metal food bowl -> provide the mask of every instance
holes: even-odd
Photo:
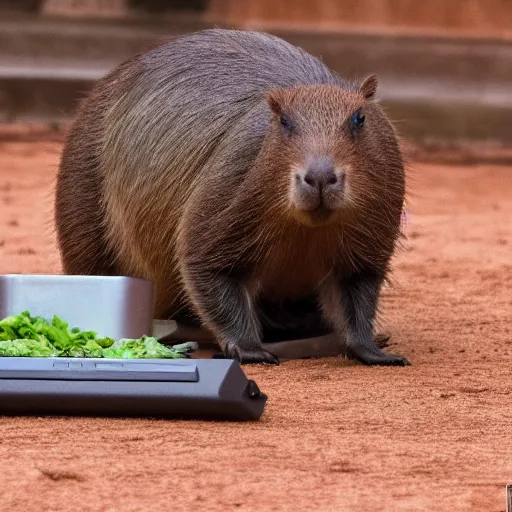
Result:
[[[29,311],[31,315],[50,319],[55,315],[70,323],[70,328],[76,327],[97,332],[100,337],[110,337],[114,339],[131,338],[135,339],[152,334],[154,302],[154,284],[147,280],[127,277],[107,276],[30,275],[9,274],[0,276],[0,318],[19,314],[24,311]]]

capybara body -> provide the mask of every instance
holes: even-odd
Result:
[[[356,85],[345,82],[314,57],[276,37],[261,33],[212,29],[176,38],[128,61],[99,82],[81,106],[64,148],[57,184],[56,207],[57,232],[65,273],[75,274],[129,275],[154,280],[157,289],[156,316],[168,318],[182,314],[195,317],[215,335],[226,356],[249,362],[275,362],[275,357],[261,347],[262,328],[286,316],[286,303],[310,300],[325,325],[346,339],[348,355],[368,364],[406,364],[404,358],[383,353],[374,342],[373,326],[379,295],[399,235],[400,219],[405,190],[404,168],[395,132],[374,98],[377,82],[373,76]]]

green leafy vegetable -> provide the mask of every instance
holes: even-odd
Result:
[[[161,345],[156,338],[145,336],[137,340],[125,339],[117,341],[107,337],[98,337],[94,331],[81,331],[77,328],[69,329],[69,324],[55,315],[50,323],[41,317],[32,317],[29,312],[24,311],[19,315],[8,317],[0,321],[0,356],[37,357],[70,357],[123,358],[127,359],[138,358],[185,358],[198,347],[196,343],[186,343],[172,347]]]

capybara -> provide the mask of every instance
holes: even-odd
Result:
[[[212,29],[175,38],[125,62],[98,82],[80,106],[65,145],[58,176],[56,196],[56,224],[64,271],[69,274],[123,275],[147,278],[157,283],[156,318],[184,317],[197,320],[214,334],[225,355],[246,362],[277,362],[275,356],[261,347],[264,326],[293,311],[293,301],[311,303],[320,321],[346,341],[347,355],[366,364],[407,365],[405,358],[384,353],[375,343],[374,322],[380,291],[400,234],[400,221],[405,192],[404,166],[395,130],[376,100],[377,78],[371,75],[359,83],[346,82],[315,57],[277,37],[258,32]]]

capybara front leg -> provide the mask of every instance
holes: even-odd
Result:
[[[187,287],[196,310],[206,327],[214,333],[226,357],[237,359],[243,363],[262,363],[279,364],[278,358],[273,354],[263,349],[261,341],[261,330],[252,299],[243,283],[231,277],[210,272],[196,271],[188,271]]]
[[[326,318],[341,335],[345,333],[346,341],[347,356],[368,365],[393,365],[404,366],[409,364],[405,358],[397,355],[387,354],[380,349],[375,340],[373,327],[382,280],[379,276],[372,273],[358,273],[347,278],[330,280],[323,285],[320,297],[322,308]]]

